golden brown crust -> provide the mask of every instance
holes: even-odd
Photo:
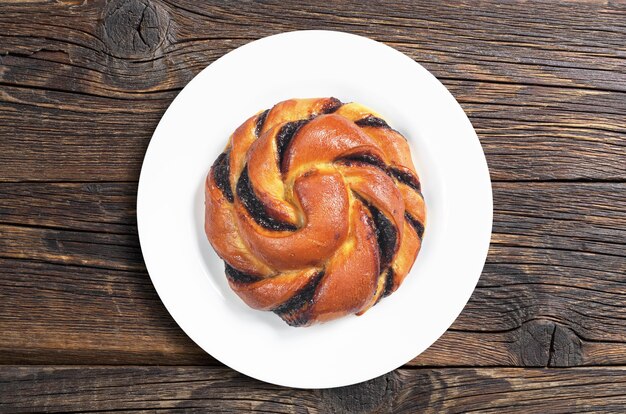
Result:
[[[376,238],[366,207],[358,200],[353,203],[351,217],[352,225],[350,237],[331,259],[326,266],[326,273],[316,292],[311,310],[311,322],[321,322],[352,313],[358,312],[365,307],[374,293],[379,271],[379,259]]]
[[[339,173],[325,174],[313,170],[298,178],[294,185],[294,191],[305,219],[304,225],[296,231],[286,231],[278,232],[264,228],[256,222],[239,202],[235,200],[235,207],[238,213],[241,236],[252,252],[280,271],[300,269],[304,267],[321,265],[331,256],[344,241],[348,234],[349,209],[348,192]]]
[[[206,182],[205,199],[205,232],[212,245],[220,257],[228,261],[232,266],[245,273],[255,275],[267,276],[273,274],[274,271],[251,253],[241,238],[239,231],[237,227],[233,209],[228,205],[230,204],[215,185],[213,178],[209,175]]]
[[[361,314],[398,288],[410,270],[420,249],[426,214],[424,202],[407,141],[377,114],[357,103],[343,104],[335,98],[287,100],[249,118],[233,133],[223,154],[217,159],[207,177],[205,196],[205,230],[209,240],[226,265],[226,272],[230,286],[248,305],[256,309],[273,311],[291,325],[302,326],[334,319],[351,313]]]
[[[288,222],[292,224],[297,224],[297,212],[293,205],[288,201],[284,199],[285,187],[279,167],[277,162],[268,162],[268,160],[273,160],[276,155],[276,135],[280,129],[281,125],[277,125],[263,135],[253,143],[248,154],[248,169],[251,183],[256,195],[267,209],[271,210],[270,214],[282,221]]]
[[[270,310],[278,304],[283,303],[293,296],[301,289],[307,285],[313,277],[320,272],[320,269],[314,268],[307,268],[307,269],[280,274],[274,277],[263,279],[256,282],[248,283],[238,283],[234,281],[229,281],[231,287],[241,298],[250,307],[261,310]]]

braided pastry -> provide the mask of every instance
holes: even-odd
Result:
[[[273,311],[291,326],[304,326],[337,318],[352,313],[361,314],[398,288],[410,270],[420,249],[425,220],[425,205],[406,139],[370,110],[356,103],[344,104],[334,98],[287,100],[248,119],[232,135],[224,152],[218,157],[207,176],[205,230],[210,243],[225,262],[225,272],[231,288],[252,308]]]

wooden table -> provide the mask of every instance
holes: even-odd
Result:
[[[610,0],[570,3],[514,1],[369,3],[338,2],[331,7],[282,0],[260,4],[156,0],[100,1],[61,0],[52,2],[4,1],[0,8],[0,412],[41,410],[86,412],[95,411],[171,410],[304,412],[521,412],[626,411],[626,4]],[[155,126],[173,98],[200,70],[225,53],[256,38],[290,30],[317,28],[340,30],[365,35],[399,49],[426,67],[448,87],[469,115],[486,153],[493,181],[495,215],[490,255],[477,288],[459,319],[428,351],[398,370],[363,384],[332,390],[292,390],[252,380],[221,365],[192,343],[171,319],[156,294],[145,269],[137,237],[135,201],[140,165]]]

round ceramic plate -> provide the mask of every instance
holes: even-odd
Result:
[[[241,373],[274,384],[304,388],[322,388],[349,385],[383,375],[416,357],[440,337],[462,310],[477,283],[487,255],[492,225],[492,195],[488,168],[480,143],[466,115],[447,89],[423,67],[395,49],[363,37],[332,31],[300,31],[280,34],[255,41],[226,54],[198,74],[175,99],[159,123],[146,154],[139,183],[137,209],[139,235],[146,266],[162,302],[186,334],[213,357]],[[409,140],[428,210],[427,225],[421,252],[408,277],[398,291],[359,317],[353,316],[306,328],[291,328],[273,313],[249,309],[228,287],[222,263],[204,236],[204,180],[211,165],[224,148],[230,134],[251,115],[284,99],[333,96],[344,102],[356,101],[375,110]]]

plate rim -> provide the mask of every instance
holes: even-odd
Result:
[[[399,51],[385,44],[366,37],[345,32],[329,30],[295,30],[275,34],[252,41],[230,51],[209,64],[194,76],[168,106],[158,123],[147,147],[142,164],[138,182],[136,208],[138,235],[142,253],[148,274],[160,300],[176,323],[190,339],[211,356],[225,365],[245,375],[270,383],[283,386],[305,389],[319,389],[346,386],[365,381],[394,370],[405,364],[436,342],[458,317],[467,304],[479,280],[487,258],[493,230],[493,193],[490,173],[484,151],[476,133],[467,115],[451,93],[437,78],[416,61]],[[319,35],[345,36],[367,41],[374,45],[390,49],[408,59],[415,68],[422,71],[436,82],[451,98],[462,114],[470,129],[482,155],[482,159],[486,172],[486,184],[488,184],[488,193],[483,201],[488,201],[489,209],[487,213],[489,219],[488,240],[486,240],[486,246],[481,253],[481,269],[470,292],[460,309],[450,324],[442,330],[430,344],[423,350],[418,352],[411,358],[375,376],[337,384],[307,386],[269,379],[260,375],[254,375],[239,366],[231,360],[227,361],[222,356],[217,356],[210,352],[191,335],[185,327],[186,323],[179,320],[164,299],[164,295],[157,284],[151,270],[152,265],[148,263],[145,238],[143,229],[145,225],[142,219],[143,203],[146,185],[145,171],[144,167],[154,145],[154,139],[170,108],[174,105],[185,90],[204,72],[213,65],[223,63],[230,55],[242,50],[254,47],[273,39],[291,36],[314,36]]]

